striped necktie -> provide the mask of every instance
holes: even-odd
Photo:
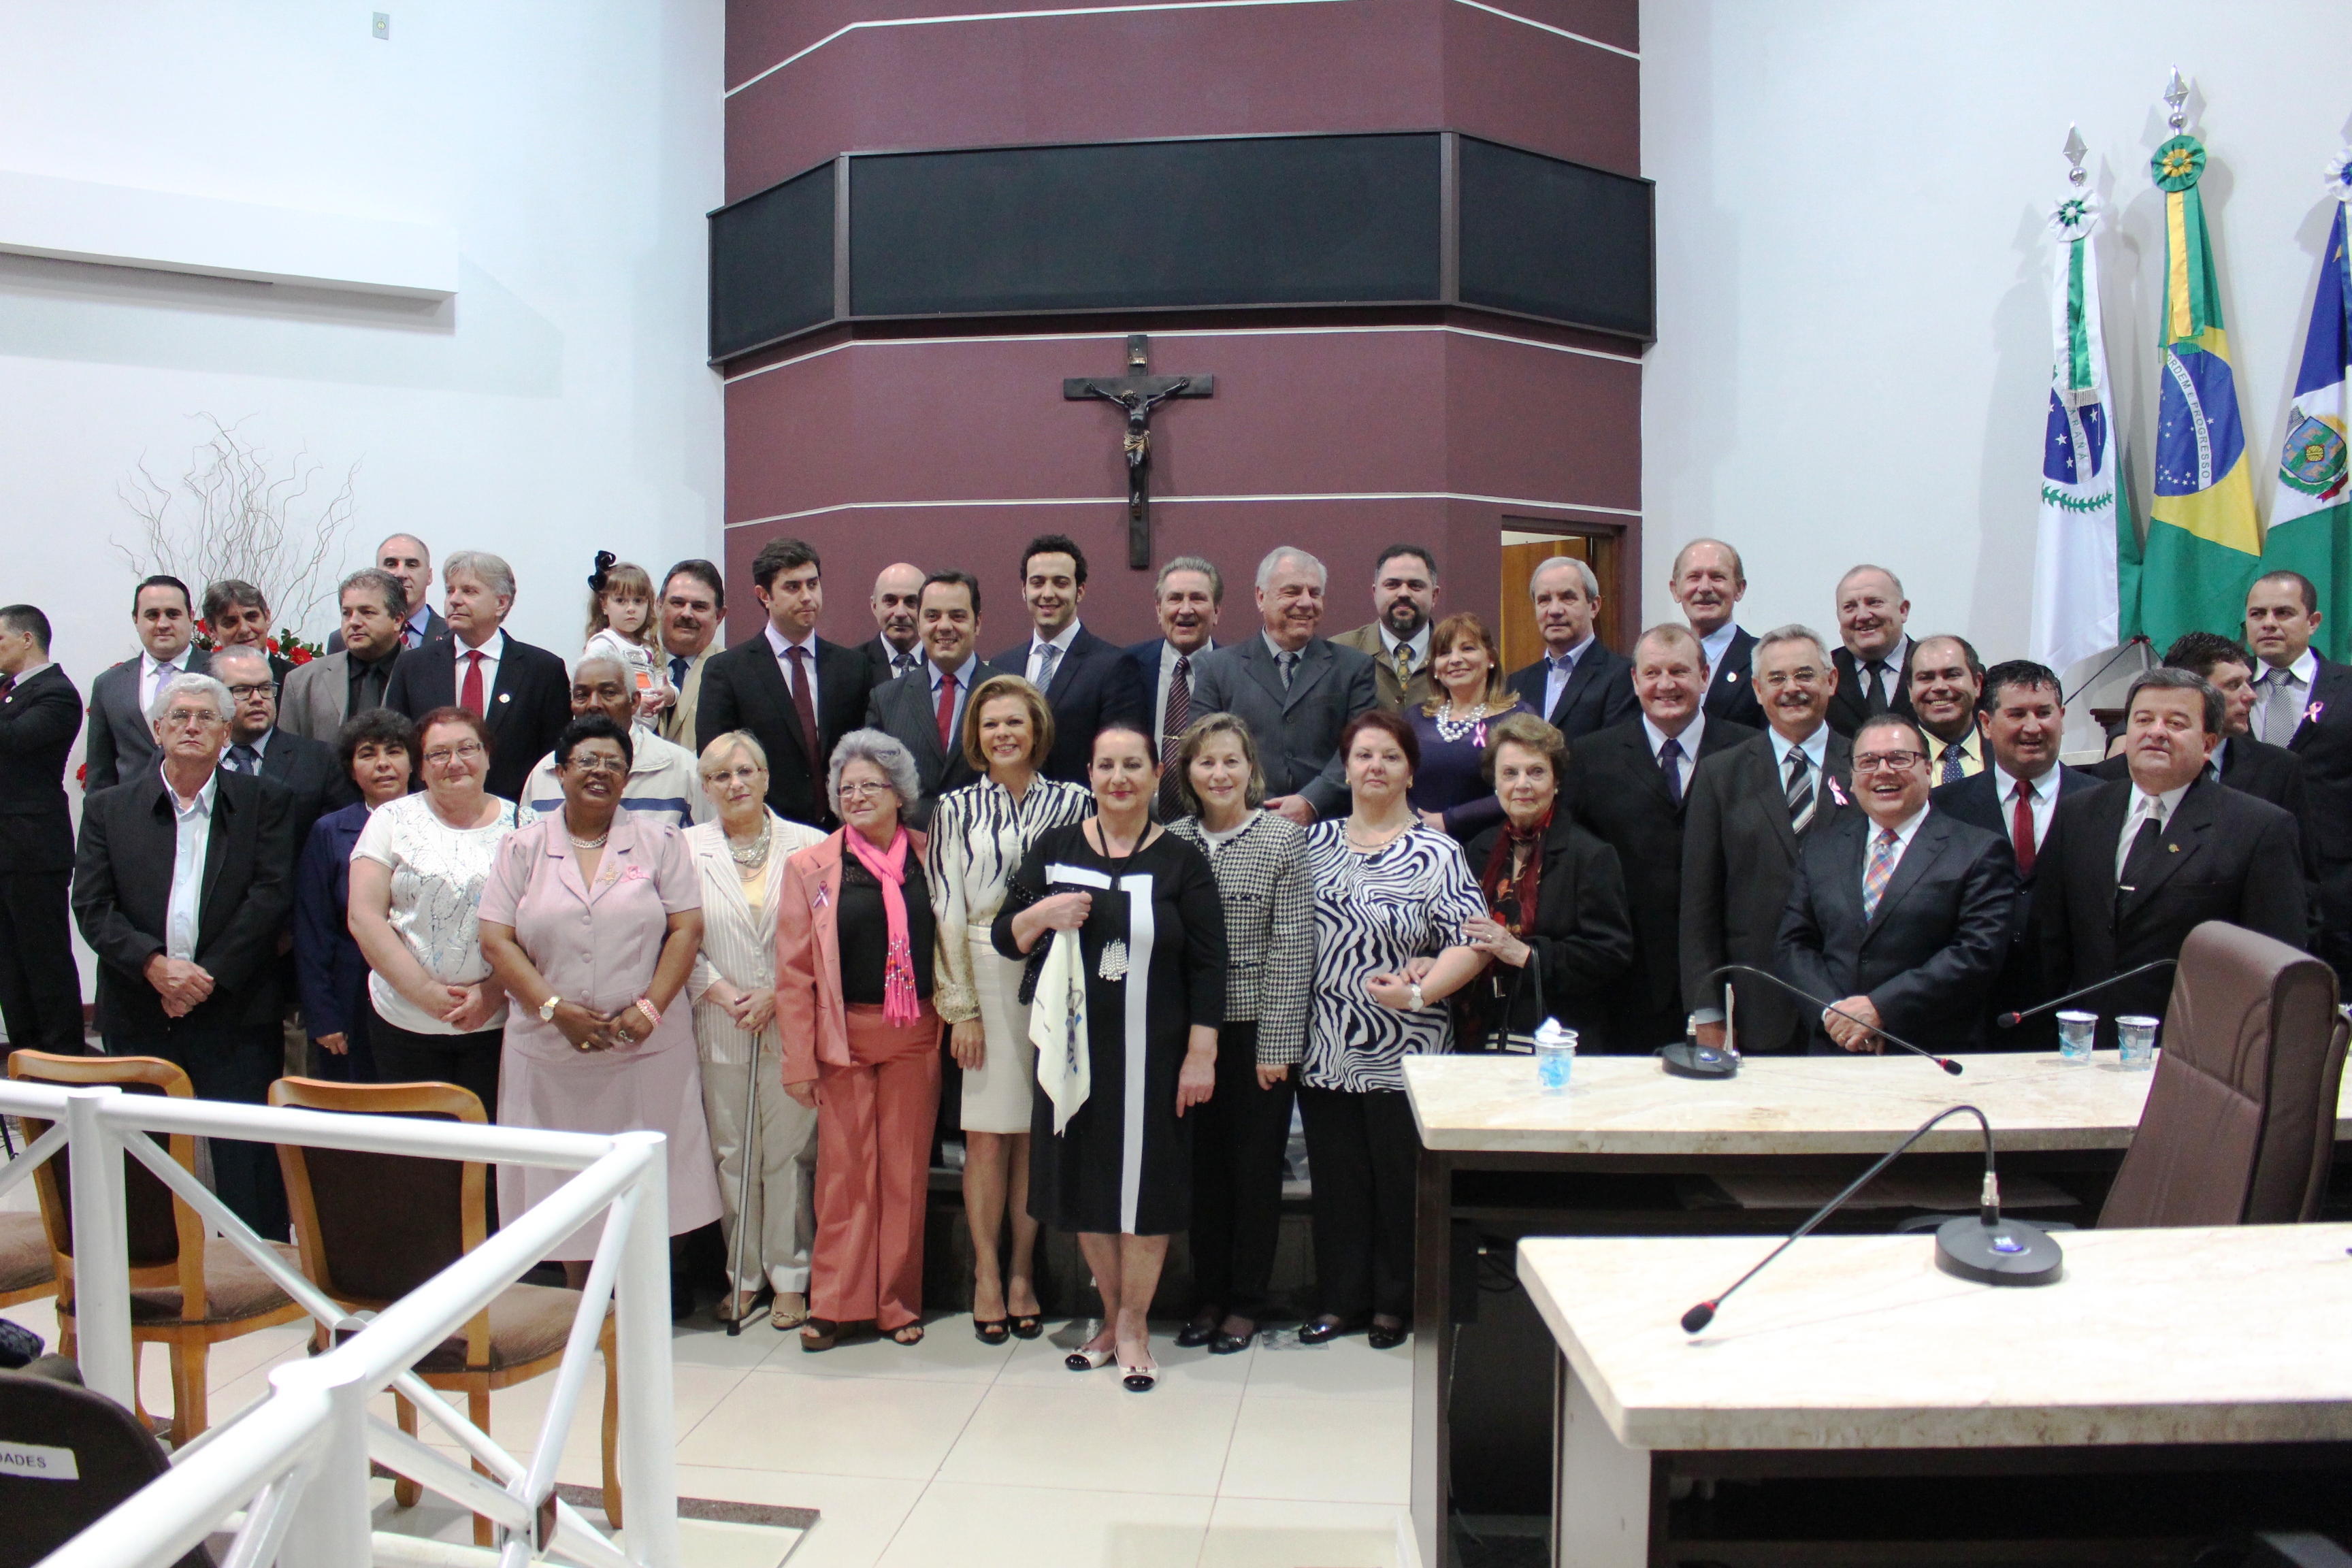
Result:
[[[1894,829],[1882,827],[1874,842],[1871,858],[1865,872],[1863,892],[1863,907],[1865,921],[1872,920],[1895,870],[1897,837]]]
[[[1177,743],[1190,723],[1190,655],[1179,655],[1171,671],[1164,705],[1160,758],[1163,772],[1159,790],[1159,805],[1161,821],[1173,821],[1181,813],[1181,799],[1178,793],[1178,770],[1174,761]]]
[[[1815,813],[1816,798],[1808,759],[1802,748],[1793,747],[1790,751],[1786,784],[1786,794],[1792,828],[1800,837],[1808,830]]]

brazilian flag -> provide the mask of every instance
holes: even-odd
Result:
[[[2262,569],[2263,537],[2253,501],[2249,455],[2221,311],[2218,279],[2198,184],[2207,159],[2201,142],[2184,133],[2163,143],[2150,161],[2156,183],[2165,195],[2166,266],[2159,343],[2162,353],[2152,501],[2145,545],[2119,537],[2119,601],[2126,632],[2144,632],[2161,648],[2189,629],[2235,635],[2242,620],[2244,595]]]

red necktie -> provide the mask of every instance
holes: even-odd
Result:
[[[798,645],[787,647],[787,657],[792,668],[792,685],[793,704],[809,756],[814,760],[821,749],[806,665],[806,650]]]
[[[468,650],[465,656],[468,663],[459,698],[459,705],[478,717],[485,715],[485,694],[480,665],[485,655],[478,650]]]
[[[2032,795],[2026,784],[2021,780],[2013,788],[2012,841],[2016,868],[2021,876],[2031,875],[2035,861],[2036,850]]]
[[[950,738],[953,726],[956,682],[953,674],[942,671],[940,699],[937,718],[940,741],[943,749],[952,753],[954,750]]]

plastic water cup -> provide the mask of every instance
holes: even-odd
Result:
[[[2061,1060],[2071,1064],[2086,1065],[2092,1062],[2098,1014],[2075,1011],[2063,1011],[2057,1014]]]
[[[2116,1018],[2122,1067],[2127,1070],[2147,1070],[2152,1068],[2155,1043],[2159,1025],[2158,1018],[2144,1016],[2121,1016]]]
[[[1565,1096],[1569,1091],[1579,1037],[1577,1032],[1562,1026],[1554,1019],[1547,1018],[1536,1030],[1533,1042],[1538,1085],[1545,1096]]]

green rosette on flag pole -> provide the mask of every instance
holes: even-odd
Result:
[[[2127,631],[2144,631],[2160,648],[2186,631],[2200,629],[2234,635],[2242,621],[2244,595],[2261,570],[2263,539],[2252,495],[2250,460],[2221,310],[2218,277],[2198,184],[2207,162],[2203,144],[2188,134],[2177,134],[2156,150],[2150,167],[2165,203],[2165,285],[2161,300],[2158,414],[2148,532],[2135,559],[2120,562],[2121,592]],[[2176,78],[2171,124],[2181,127],[2186,89]]]
[[[2321,265],[2282,447],[2279,486],[2264,545],[2262,569],[2298,571],[2316,585],[2324,616],[2315,641],[2325,658],[2343,662],[2352,647],[2352,493],[2347,493],[2347,383],[2352,383],[2352,257],[2347,257],[2347,205],[2352,205],[2352,149],[2347,149],[2328,168],[2328,185],[2336,204]]]

